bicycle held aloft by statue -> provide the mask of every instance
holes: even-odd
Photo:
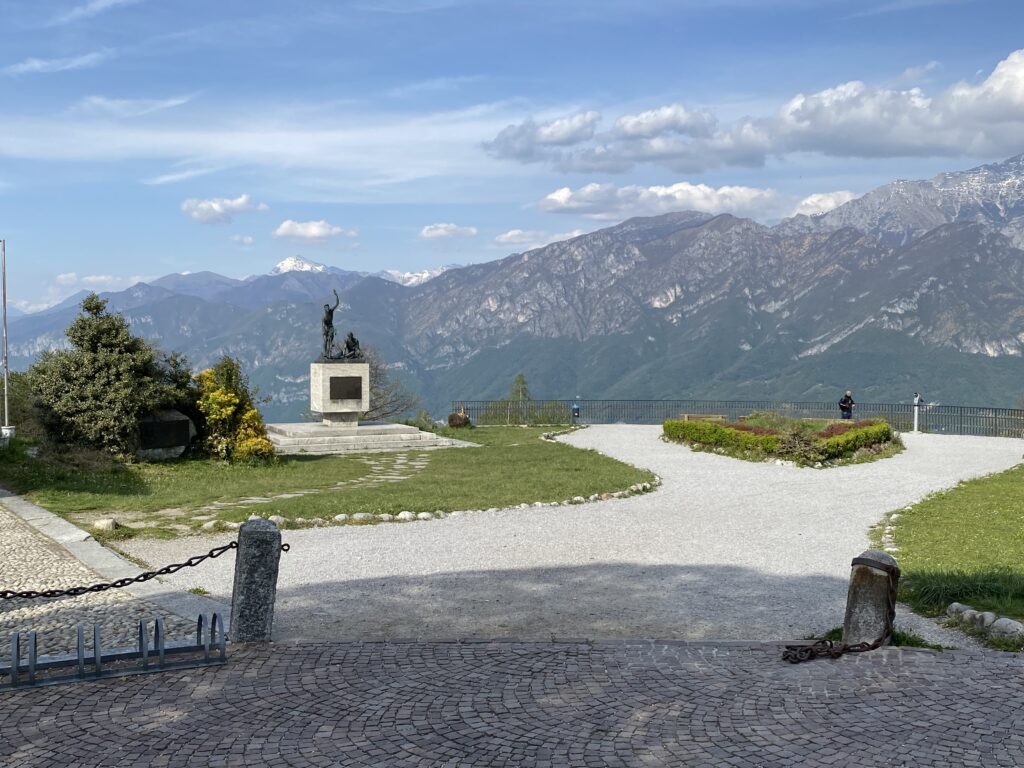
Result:
[[[340,298],[336,290],[333,291],[336,300],[333,306],[324,303],[324,311],[322,323],[323,342],[322,359],[329,360],[344,360],[355,361],[362,360],[363,356],[359,342],[350,330],[341,346],[335,345],[335,331],[333,321],[335,311],[340,304]]]

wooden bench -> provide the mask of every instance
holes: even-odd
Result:
[[[722,422],[727,421],[727,416],[720,414],[688,414],[684,413],[679,415],[676,419],[683,421],[707,421]]]

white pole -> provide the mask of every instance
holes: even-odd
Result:
[[[6,269],[6,255],[5,240],[0,240],[0,283],[2,283],[2,356],[4,391],[4,418],[3,425],[6,429],[10,424],[9,417],[9,376],[8,353],[7,312]]]
[[[915,393],[914,399],[913,420],[913,432],[917,433],[919,430],[919,419],[920,401],[921,399],[919,394]]]

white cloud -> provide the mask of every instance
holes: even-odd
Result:
[[[792,215],[806,215],[811,216],[827,212],[858,197],[854,192],[841,190],[832,192],[812,194],[802,199],[792,211]]]
[[[898,79],[899,82],[910,83],[914,83],[925,77],[929,73],[937,69],[941,66],[940,62],[932,60],[923,65],[907,67],[901,74]]]
[[[183,105],[192,100],[192,95],[180,96],[163,99],[114,99],[102,96],[86,96],[70,108],[69,113],[77,115],[99,115],[120,118],[139,117]]]
[[[546,159],[545,150],[552,147],[568,146],[589,140],[594,136],[595,128],[601,117],[600,113],[595,111],[587,111],[561,117],[538,125],[531,117],[518,125],[509,125],[497,134],[494,140],[484,145],[488,152],[498,157],[515,159],[527,162]]]
[[[85,3],[74,7],[67,11],[54,17],[51,21],[50,25],[60,25],[97,15],[103,12],[117,7],[135,4],[142,0],[90,0]]]
[[[286,220],[280,224],[273,233],[275,237],[309,241],[322,241],[332,237],[341,236],[354,237],[358,235],[357,230],[350,230],[331,224],[325,220],[299,222],[292,220]]]
[[[172,110],[154,113],[143,120],[120,120],[97,114],[69,121],[66,109],[48,116],[4,113],[0,135],[0,159],[112,163],[128,161],[166,162],[188,168],[199,167],[267,170],[280,173],[272,181],[307,200],[366,200],[374,194],[394,202],[394,190],[411,181],[442,176],[461,180],[487,178],[509,170],[471,150],[510,122],[506,103],[480,104],[469,108],[424,114],[356,113],[350,105],[312,103],[296,105],[295,110],[278,114],[261,106],[243,107],[205,101],[202,112],[191,113],[187,121],[178,119]]]
[[[39,297],[37,301],[23,300],[12,301],[13,305],[25,312],[34,312],[46,309],[62,301],[77,291],[86,290],[101,292],[123,290],[138,283],[148,281],[149,277],[139,275],[123,276],[103,274],[80,275],[74,271],[55,275],[43,296]]]
[[[101,50],[73,57],[49,59],[29,58],[21,62],[7,66],[0,70],[3,74],[12,75],[50,73],[94,67],[113,56],[113,52],[108,50]]]
[[[264,203],[255,204],[249,194],[242,194],[238,198],[187,199],[181,203],[181,210],[192,219],[204,223],[225,223],[230,222],[235,214],[257,210],[261,211],[269,209]]]
[[[602,220],[616,220],[633,216],[644,216],[684,210],[694,210],[715,214],[727,212],[742,215],[763,217],[768,212],[774,212],[778,205],[778,195],[774,190],[739,186],[724,186],[716,189],[706,185],[681,182],[668,186],[617,186],[613,184],[588,184],[575,190],[566,186],[546,196],[539,204],[542,209],[550,212],[575,214]]]
[[[144,179],[140,182],[146,185],[161,185],[178,182],[205,175],[216,172],[218,168],[194,168],[180,171],[172,172],[147,179]]]
[[[713,114],[705,110],[690,111],[680,104],[674,104],[634,115],[625,115],[618,118],[615,123],[615,131],[621,136],[649,138],[672,132],[693,136],[706,137],[711,135],[717,121]]]
[[[530,249],[580,236],[585,232],[581,229],[576,229],[571,232],[557,233],[549,233],[544,231],[532,230],[512,229],[495,237],[495,243],[501,245],[522,246],[526,249]]]
[[[249,235],[233,235],[231,238],[232,241],[240,245],[245,247],[253,245],[255,241],[253,236]]]
[[[889,88],[854,80],[808,94],[796,94],[773,114],[743,118],[721,127],[712,113],[673,104],[617,118],[611,131],[595,132],[597,112],[579,113],[576,117],[593,116],[588,122],[577,118],[578,130],[561,132],[567,139],[557,142],[544,139],[542,127],[530,120],[507,126],[483,147],[493,156],[526,163],[543,161],[566,172],[624,172],[640,163],[656,164],[678,172],[698,172],[723,166],[761,167],[770,156],[782,157],[792,153],[818,153],[830,156],[864,158],[923,156],[932,157],[980,157],[1007,156],[1021,152],[1024,129],[1024,49],[1012,52],[980,83],[960,82],[931,95],[920,88]],[[901,78],[916,80],[939,65],[934,62],[907,70]]]
[[[388,96],[395,98],[402,98],[458,90],[461,86],[483,80],[481,75],[469,75],[467,76],[441,77],[418,81],[395,87],[388,91]]]
[[[418,236],[423,239],[435,239],[461,237],[469,237],[478,235],[478,230],[474,227],[459,226],[453,223],[435,223],[423,227]]]

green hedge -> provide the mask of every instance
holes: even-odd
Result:
[[[824,439],[814,439],[795,430],[783,430],[782,434],[761,435],[733,428],[727,424],[707,421],[692,421],[666,420],[663,424],[664,437],[672,440],[746,453],[753,453],[790,459],[803,464],[810,464],[849,457],[862,448],[891,441],[894,435],[889,424],[882,422],[854,429],[839,435]]]
[[[890,441],[893,436],[892,429],[888,423],[882,422],[873,425],[854,429],[842,434],[821,441],[817,444],[826,459],[834,459],[851,455],[861,448]]]
[[[666,420],[663,424],[664,435],[669,439],[748,451],[757,451],[771,455],[777,451],[779,443],[779,435],[759,435],[734,429],[715,422],[705,421],[690,421]]]

